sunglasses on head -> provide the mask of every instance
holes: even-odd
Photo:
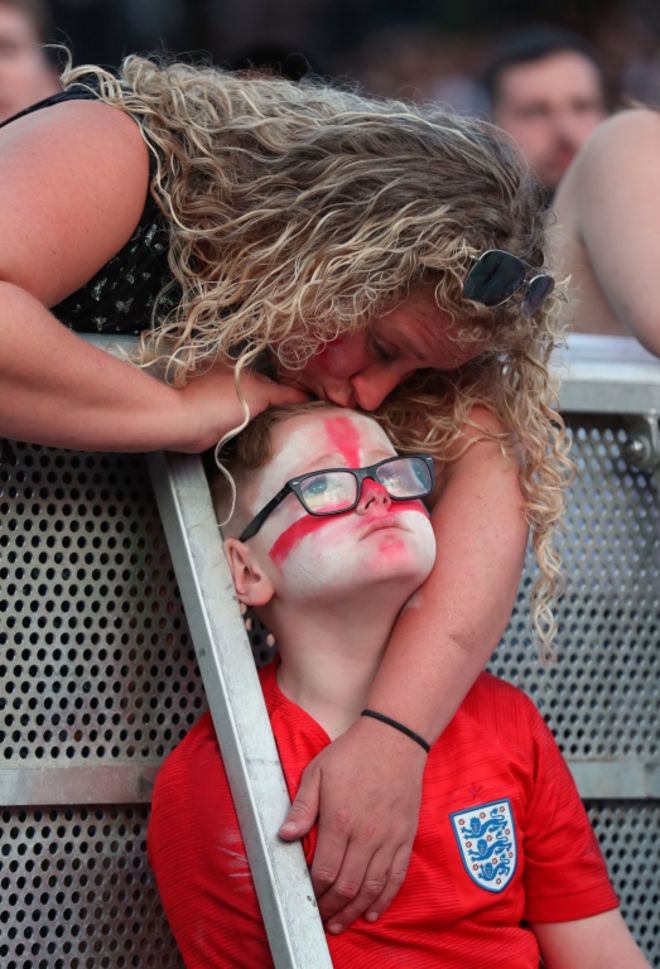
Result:
[[[479,256],[470,270],[464,282],[463,293],[466,298],[490,307],[495,307],[502,304],[524,287],[524,294],[522,305],[523,312],[531,316],[537,311],[554,288],[554,278],[542,272],[527,278],[535,270],[520,258],[503,250],[493,249],[486,251]]]

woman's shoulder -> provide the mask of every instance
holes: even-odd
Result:
[[[136,123],[124,111],[98,101],[68,100],[25,115],[0,130],[0,210],[3,230],[0,234],[0,276],[27,289],[47,305],[53,305],[84,283],[127,242],[141,218],[148,190],[149,164],[147,148]]]
[[[24,112],[0,128],[0,163],[4,166],[15,166],[27,174],[36,169],[44,175],[44,182],[66,182],[82,176],[97,182],[100,188],[108,176],[117,171],[143,184],[144,196],[148,179],[148,150],[137,123],[126,111],[97,99],[65,97],[66,91]]]
[[[66,141],[72,160],[81,149],[98,144],[102,145],[111,156],[132,150],[144,155],[146,151],[146,145],[136,122],[127,111],[91,97],[67,96],[69,92],[63,92],[31,107],[0,127],[0,145],[19,145],[25,142],[34,145],[40,141],[51,142]]]
[[[469,453],[475,444],[484,443],[491,446],[486,448],[487,452],[485,459],[495,459],[502,454],[502,450],[509,450],[512,442],[503,420],[494,410],[480,403],[475,403],[468,410],[457,437],[450,447],[445,457],[448,462],[461,458],[465,454]],[[480,449],[480,455],[484,458],[484,453]]]

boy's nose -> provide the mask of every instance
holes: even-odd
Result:
[[[391,505],[391,498],[383,486],[378,482],[370,478],[366,478],[362,484],[360,496],[356,511],[363,514],[368,511],[373,513],[380,510],[387,511]]]

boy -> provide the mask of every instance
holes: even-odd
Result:
[[[289,787],[294,790],[307,763],[361,714],[376,719],[381,730],[404,733],[411,757],[427,757],[425,740],[379,711],[364,711],[364,699],[380,663],[393,621],[428,575],[436,555],[433,533],[422,498],[433,491],[432,461],[421,455],[398,457],[382,429],[368,416],[319,404],[264,413],[243,432],[230,470],[237,484],[238,503],[227,532],[226,549],[239,599],[256,611],[278,640],[279,660],[261,671],[262,687]],[[640,969],[648,965],[624,925],[599,850],[574,785],[549,732],[530,701],[520,691],[484,673],[471,690],[452,721],[428,755],[419,827],[406,880],[390,908],[376,923],[360,920],[340,935],[327,934],[334,966],[350,969],[497,969],[537,969],[541,952],[547,969]],[[166,912],[188,969],[259,969],[272,965],[230,794],[210,719],[206,714],[168,759],[155,785],[148,849]],[[308,860],[314,849],[313,835],[304,843]]]

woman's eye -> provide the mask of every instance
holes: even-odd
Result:
[[[389,348],[377,340],[372,338],[371,342],[371,346],[374,353],[383,363],[392,363],[396,358],[396,354]]]

